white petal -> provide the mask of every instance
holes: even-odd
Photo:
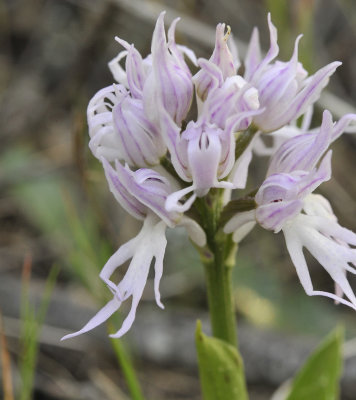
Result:
[[[192,186],[188,187],[173,193],[168,196],[166,200],[165,207],[168,212],[174,212],[172,211],[180,212],[184,213],[185,212],[189,209],[195,200],[196,198],[196,194],[194,193],[184,204],[180,204],[179,201],[183,197],[187,194],[194,191],[196,187]]]
[[[322,230],[315,229],[315,221],[322,217],[312,217],[301,214],[292,221],[285,225],[283,229],[288,250],[296,269],[301,282],[305,290],[308,295],[322,295],[333,299],[336,301],[356,309],[356,297],[347,279],[345,271],[355,272],[353,268],[348,264],[356,262],[356,250],[348,247],[343,243],[338,242],[338,229],[331,233],[330,237],[326,236]],[[348,300],[346,300],[336,294],[320,291],[314,291],[302,249],[304,245],[313,256],[324,268],[339,287],[339,293],[344,293]],[[325,218],[326,223],[331,222],[334,227],[336,223]]]
[[[178,225],[180,226],[184,226],[185,227],[190,238],[190,239],[200,247],[201,247],[205,246],[206,242],[206,235],[204,231],[198,223],[192,219],[186,216],[183,216]]]
[[[255,210],[249,210],[251,211],[240,212],[233,216],[226,224],[223,229],[225,233],[231,233],[238,229],[239,229],[246,224],[248,224],[251,222],[256,222],[255,219]]]
[[[119,309],[121,302],[115,297],[105,305],[87,324],[80,330],[74,333],[66,335],[60,339],[62,340],[60,341],[80,335],[89,331],[95,328],[100,325],[108,319],[113,313]]]
[[[139,235],[121,246],[109,259],[104,266],[101,271],[99,277],[112,288],[117,286],[109,279],[116,269],[130,258],[133,256],[135,249],[141,238],[139,233]]]

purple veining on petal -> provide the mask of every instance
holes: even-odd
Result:
[[[133,216],[138,219],[144,219],[146,215],[146,207],[143,207],[138,200],[129,193],[126,188],[120,180],[115,171],[107,161],[103,158],[101,159],[109,185],[111,190],[115,197],[125,210],[129,212]]]

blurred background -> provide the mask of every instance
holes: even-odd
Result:
[[[71,340],[59,342],[63,335],[81,328],[107,298],[107,290],[97,277],[101,267],[116,248],[137,233],[140,224],[120,209],[109,191],[102,169],[87,148],[86,105],[96,91],[113,83],[107,64],[121,49],[114,39],[115,34],[134,44],[143,55],[148,54],[155,20],[162,9],[167,10],[166,23],[181,15],[177,30],[177,41],[194,49],[198,56],[209,57],[213,48],[215,25],[223,21],[231,26],[242,56],[254,25],[259,26],[264,50],[268,49],[269,41],[266,16],[269,9],[278,29],[282,60],[287,60],[291,55],[295,38],[302,31],[300,59],[310,74],[333,60],[342,60],[343,66],[336,71],[314,117],[315,124],[319,123],[321,110],[327,108],[338,118],[356,106],[356,3],[352,0],[218,0],[147,1],[141,0],[0,0],[0,272],[1,346],[4,399],[36,399],[130,399],[129,390],[124,376],[135,379],[125,358],[132,358],[146,400],[200,399],[193,335],[196,318],[202,318],[205,331],[209,331],[203,272],[198,257],[183,231],[169,231],[165,268],[161,289],[165,311],[158,309],[153,301],[152,281],[148,283],[133,327],[120,343],[110,343],[105,327]],[[239,320],[240,346],[245,362],[251,400],[269,399],[280,384],[292,376],[310,351],[332,328],[341,323],[346,329],[345,365],[342,384],[342,399],[356,399],[356,314],[345,307],[334,305],[329,299],[306,296],[298,280],[281,236],[258,228],[241,243],[234,272],[235,294]],[[356,187],[354,183],[356,136],[346,135],[334,144],[333,180],[322,185],[320,192],[329,198],[341,224],[356,231]],[[319,265],[310,260],[312,279],[317,289],[333,291],[331,280]],[[260,159],[253,164],[247,190],[251,190],[261,182],[265,173],[267,159]],[[121,323],[117,319],[109,329],[114,330]]]

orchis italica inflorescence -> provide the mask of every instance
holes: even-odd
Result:
[[[145,286],[152,260],[155,274],[154,285],[156,302],[162,308],[159,289],[166,243],[166,227],[184,226],[195,245],[205,254],[213,254],[201,209],[201,199],[212,194],[219,199],[220,209],[228,209],[233,190],[244,189],[248,175],[248,168],[253,156],[268,155],[270,160],[265,180],[255,193],[250,208],[236,212],[215,227],[217,233],[232,237],[238,243],[258,224],[267,230],[284,233],[288,251],[307,295],[323,295],[356,309],[356,298],[347,279],[347,272],[356,273],[356,235],[339,225],[328,200],[312,192],[321,184],[331,178],[331,143],[345,131],[355,131],[351,125],[356,116],[348,113],[335,124],[329,111],[324,112],[321,127],[310,129],[314,103],[340,63],[333,62],[309,76],[298,59],[298,36],[290,61],[278,61],[277,33],[269,14],[270,47],[266,55],[262,57],[257,28],[253,32],[245,60],[240,61],[228,27],[220,23],[216,29],[215,49],[209,59],[197,58],[192,50],[175,42],[175,30],[178,19],[174,20],[166,36],[163,11],[158,18],[152,37],[151,54],[143,58],[135,47],[122,39],[115,38],[124,49],[108,64],[117,82],[99,91],[90,102],[87,111],[91,151],[102,163],[111,192],[122,207],[135,218],[143,222],[142,229],[136,237],[121,246],[104,265],[100,277],[114,296],[81,330],[64,338],[72,337],[87,332],[108,319],[127,298],[132,297],[131,309],[118,332],[111,337],[120,337],[130,329]],[[304,246],[325,269],[335,282],[335,293],[314,290],[303,251]],[[131,259],[128,270],[118,285],[110,279],[117,267]],[[265,146],[262,136],[271,136],[272,147]],[[197,110],[195,118],[191,119],[191,108]],[[302,116],[302,123],[299,127],[295,121]],[[244,65],[244,76],[237,73]],[[192,74],[189,64],[193,66],[196,73]],[[121,64],[125,59],[125,69]]]

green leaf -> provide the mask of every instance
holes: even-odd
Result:
[[[333,331],[319,346],[313,353],[299,372],[293,382],[292,387],[287,400],[336,400],[339,396],[339,383],[342,367],[342,355],[343,329],[339,328]]]
[[[202,333],[200,320],[198,321],[196,331],[196,343],[198,358],[199,371],[204,400],[245,400],[248,398],[244,379],[244,374],[242,358],[235,347],[219,339],[206,336]]]

